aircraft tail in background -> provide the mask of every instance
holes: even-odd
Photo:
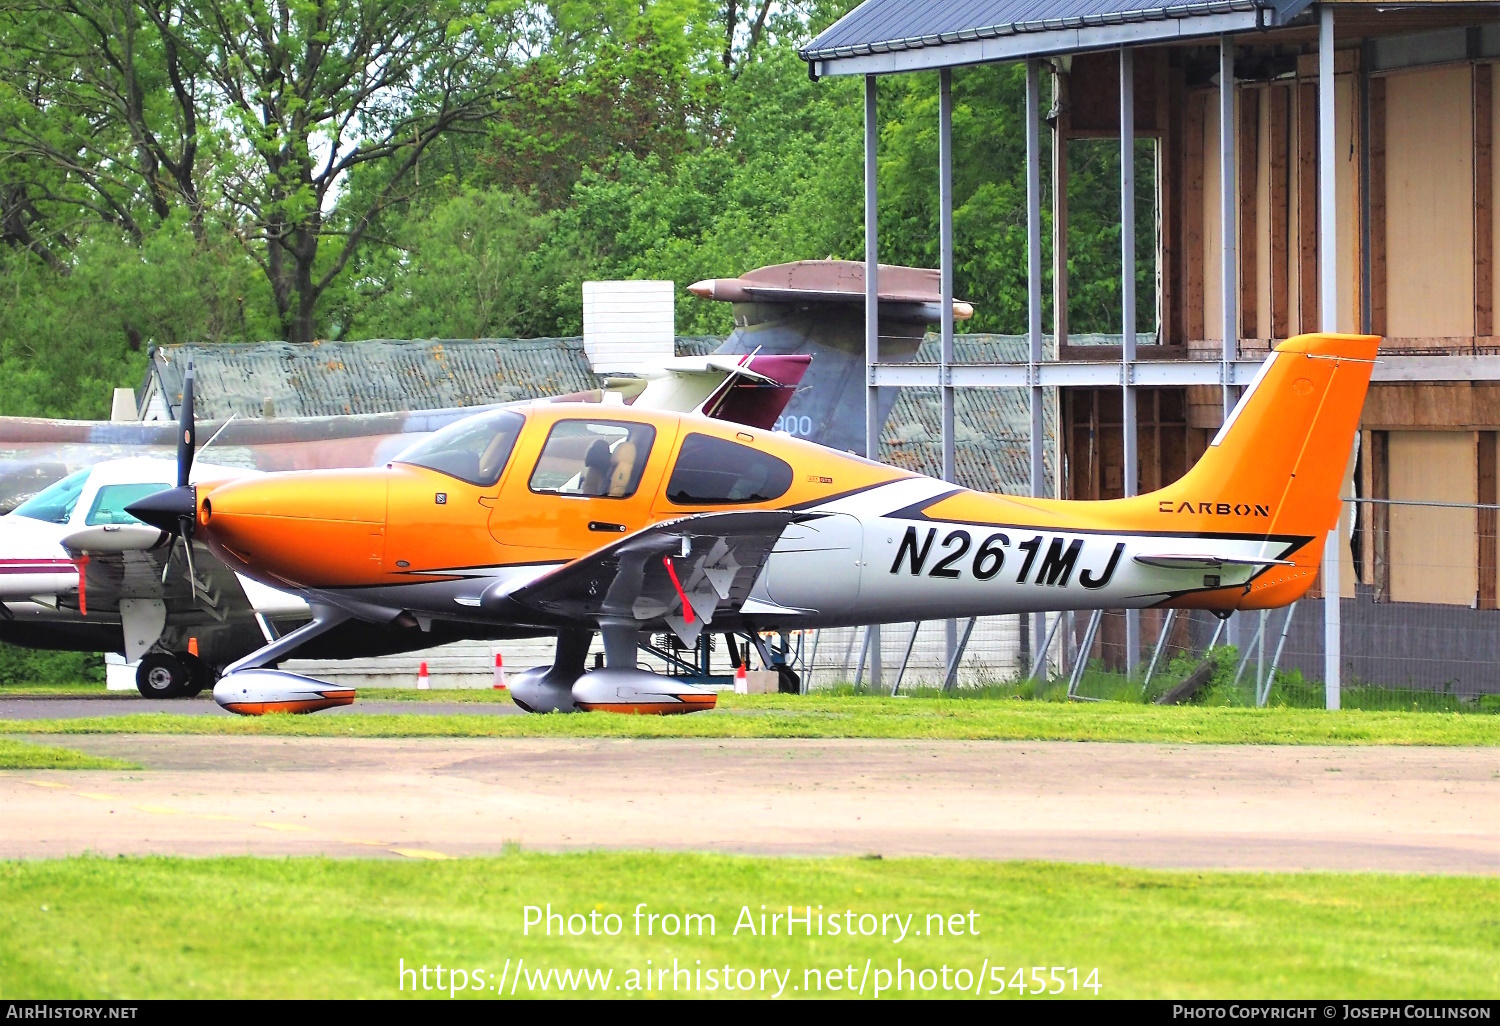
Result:
[[[775,424],[777,430],[843,451],[865,454],[865,267],[856,261],[810,260],[758,268],[737,278],[704,280],[691,285],[688,291],[702,298],[733,303],[735,330],[717,354],[757,354],[757,360],[772,356],[805,355],[813,357],[805,378]],[[878,281],[880,357],[885,364],[913,361],[928,329],[941,319],[939,274],[936,270],[881,264]],[[880,388],[878,422],[883,425],[897,400],[898,388]],[[974,314],[969,303],[953,301],[954,318],[965,321]]]

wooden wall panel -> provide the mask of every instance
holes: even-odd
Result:
[[[1284,339],[1293,335],[1290,303],[1289,278],[1294,262],[1291,258],[1289,195],[1290,177],[1289,153],[1291,124],[1291,88],[1287,86],[1272,86],[1267,90],[1268,114],[1266,121],[1267,130],[1269,206],[1268,261],[1270,323],[1268,327],[1271,338]]]
[[[1474,334],[1482,336],[1493,335],[1494,286],[1493,281],[1493,224],[1494,182],[1492,153],[1493,111],[1494,100],[1492,67],[1486,63],[1473,66],[1472,101],[1474,220],[1473,252],[1474,256]]]
[[[1204,303],[1205,297],[1205,240],[1204,235],[1206,162],[1205,157],[1207,92],[1201,89],[1187,93],[1182,136],[1183,171],[1183,241],[1181,258],[1183,267],[1183,289],[1182,294],[1183,320],[1186,340],[1201,340],[1206,338]]]
[[[1259,166],[1260,88],[1239,89],[1239,109],[1236,159],[1238,163],[1238,252],[1240,338],[1258,338],[1258,248],[1257,209],[1259,194],[1257,178]]]
[[[1372,504],[1369,520],[1369,536],[1373,563],[1372,572],[1376,602],[1390,601],[1390,506],[1383,504]],[[1390,499],[1389,476],[1389,433],[1384,431],[1369,431],[1370,442],[1365,461],[1369,471],[1370,486],[1368,494],[1375,499]]]
[[[1387,331],[1391,336],[1454,337],[1474,334],[1473,254],[1474,232],[1473,206],[1465,200],[1473,195],[1471,68],[1464,65],[1401,72],[1386,77],[1386,257]]]
[[[1395,505],[1390,510],[1390,579],[1392,600],[1473,606],[1477,591],[1477,533],[1474,512],[1469,509]],[[1477,499],[1475,440],[1473,433],[1430,431],[1389,433],[1389,487],[1392,498],[1471,504]]]
[[[1369,174],[1369,213],[1371,316],[1371,333],[1385,337],[1387,332],[1386,194],[1386,80],[1382,77],[1374,77],[1369,84]]]
[[[1478,609],[1497,609],[1497,521],[1495,505],[1500,499],[1497,495],[1497,433],[1493,431],[1476,432],[1477,503],[1490,507],[1476,510],[1478,593],[1477,598]]]
[[[1180,68],[1168,68],[1164,61],[1161,72],[1165,82],[1160,92],[1165,109],[1159,113],[1159,122],[1165,126],[1159,153],[1162,161],[1163,186],[1159,198],[1159,207],[1162,220],[1162,239],[1161,252],[1163,269],[1161,289],[1161,343],[1182,345],[1185,341],[1182,301],[1183,291],[1183,165],[1182,142],[1184,114],[1184,74]]]
[[[1319,326],[1318,305],[1317,230],[1317,89],[1315,84],[1303,82],[1297,85],[1296,135],[1297,141],[1297,288],[1299,304],[1298,331],[1303,332],[1317,331]]]
[[[1223,340],[1223,299],[1221,258],[1223,242],[1221,210],[1221,172],[1220,168],[1221,142],[1218,98],[1216,93],[1209,93],[1205,107],[1203,205],[1203,293],[1204,339]]]
[[[1343,332],[1359,332],[1361,324],[1361,291],[1359,220],[1360,169],[1357,106],[1357,83],[1354,74],[1339,74],[1335,80],[1336,231],[1338,294],[1336,329]]]

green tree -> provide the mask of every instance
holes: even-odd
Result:
[[[526,44],[524,6],[497,0],[230,0],[7,0],[0,4],[0,152],[51,168],[70,188],[27,193],[30,201],[89,210],[141,240],[144,212],[161,221],[182,204],[200,238],[211,214],[222,220],[266,276],[284,338],[302,342],[317,336],[319,301],[352,259],[377,214],[415,189],[419,161],[437,139],[478,126],[506,98],[513,54]],[[358,205],[338,204],[343,180],[355,169],[379,164],[379,186],[365,191]]]

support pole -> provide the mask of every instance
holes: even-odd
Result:
[[[857,692],[863,682],[870,642],[872,634],[870,627],[866,626],[861,647],[857,673],[854,683],[854,687]]]
[[[953,659],[949,662],[943,686],[943,691],[952,691],[956,685],[958,672],[962,657],[967,646],[977,621],[977,617],[971,617],[966,625]]]
[[[877,76],[867,75],[865,79],[865,129],[864,136],[865,182],[865,353],[866,398],[865,409],[865,456],[872,460],[878,459],[880,421],[879,412],[879,389],[874,383],[874,367],[879,360],[878,248],[877,189]],[[867,629],[866,646],[871,652],[869,663],[871,692],[877,691],[881,685],[879,625],[872,625]]]
[[[1287,609],[1281,633],[1270,664],[1265,675],[1265,679],[1260,692],[1257,696],[1257,706],[1262,707],[1267,703],[1270,689],[1274,679],[1274,675],[1278,668],[1291,626],[1297,603],[1293,602]]]
[[[1127,47],[1120,50],[1119,65],[1120,81],[1121,287],[1122,337],[1122,423],[1123,453],[1122,481],[1125,498],[1136,496],[1138,489],[1138,478],[1136,394],[1133,382],[1134,362],[1136,358],[1135,221],[1133,50]],[[1140,662],[1141,622],[1139,609],[1126,609],[1125,614],[1125,671],[1127,679],[1135,673]]]
[[[1035,497],[1046,496],[1044,454],[1045,432],[1044,428],[1045,396],[1040,383],[1039,366],[1043,358],[1042,320],[1043,310],[1042,234],[1040,160],[1040,61],[1030,58],[1026,66],[1025,130],[1026,148],[1028,335],[1028,370],[1030,423],[1029,444],[1030,494]],[[1046,634],[1047,641],[1037,652],[1032,678],[1045,679],[1052,633],[1047,629],[1045,613],[1037,612],[1032,615],[1031,636],[1034,643]]]
[[[1157,667],[1160,658],[1168,643],[1178,610],[1174,607],[1168,610],[1142,684],[1143,690],[1148,687]]]
[[[1232,683],[1233,687],[1237,688],[1248,664],[1257,645],[1261,643],[1266,623],[1264,612],[1259,621],[1258,628],[1248,643],[1243,646],[1243,652]]]
[[[1338,299],[1337,276],[1335,109],[1333,9],[1324,3],[1319,9],[1318,94],[1319,255],[1320,265],[1320,329],[1325,332],[1337,332]],[[1344,504],[1340,502],[1338,520],[1327,536],[1322,571],[1324,606],[1325,706],[1330,710],[1340,709],[1340,679],[1341,657],[1340,619],[1341,584],[1340,577],[1340,526],[1344,518]]]
[[[1231,382],[1232,362],[1236,359],[1239,326],[1237,257],[1235,104],[1234,99],[1234,51],[1231,36],[1220,36],[1220,80],[1219,85],[1221,234],[1222,244],[1221,263],[1222,323],[1222,390],[1223,416],[1228,419],[1236,399]]]
[[[1070,676],[1067,694],[1070,699],[1074,699],[1089,657],[1102,616],[1103,610],[1093,610],[1085,635]]]
[[[895,697],[898,693],[920,630],[922,625],[922,621],[918,621],[913,624],[912,632],[895,682],[892,688],[892,697]]]
[[[1039,651],[1030,678],[1037,680],[1045,680],[1045,672],[1047,665],[1047,656],[1053,643],[1056,632],[1065,617],[1059,612],[1054,617],[1046,632],[1045,639]],[[1036,615],[1045,620],[1046,613],[1038,613]]]
[[[951,69],[940,70],[939,139],[940,260],[940,340],[941,408],[940,423],[942,479],[950,483],[956,480],[955,435],[955,393],[951,381],[951,368],[954,361],[953,268],[954,254],[952,172],[952,106]],[[945,659],[951,663],[957,647],[957,620],[950,619],[945,622]]]
[[[1220,36],[1219,98],[1220,160],[1221,280],[1221,351],[1222,417],[1227,423],[1237,399],[1236,390],[1231,383],[1232,363],[1237,358],[1239,323],[1238,299],[1237,186],[1236,134],[1237,122],[1234,91],[1235,59],[1232,36]],[[1237,619],[1231,629],[1231,637],[1237,637],[1238,625]]]

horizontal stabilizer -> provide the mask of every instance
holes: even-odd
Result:
[[[1163,555],[1136,555],[1133,560],[1142,565],[1160,569],[1194,571],[1219,569],[1228,566],[1241,566],[1258,567],[1295,565],[1289,561],[1276,559],[1252,559],[1210,555],[1161,554]]]

